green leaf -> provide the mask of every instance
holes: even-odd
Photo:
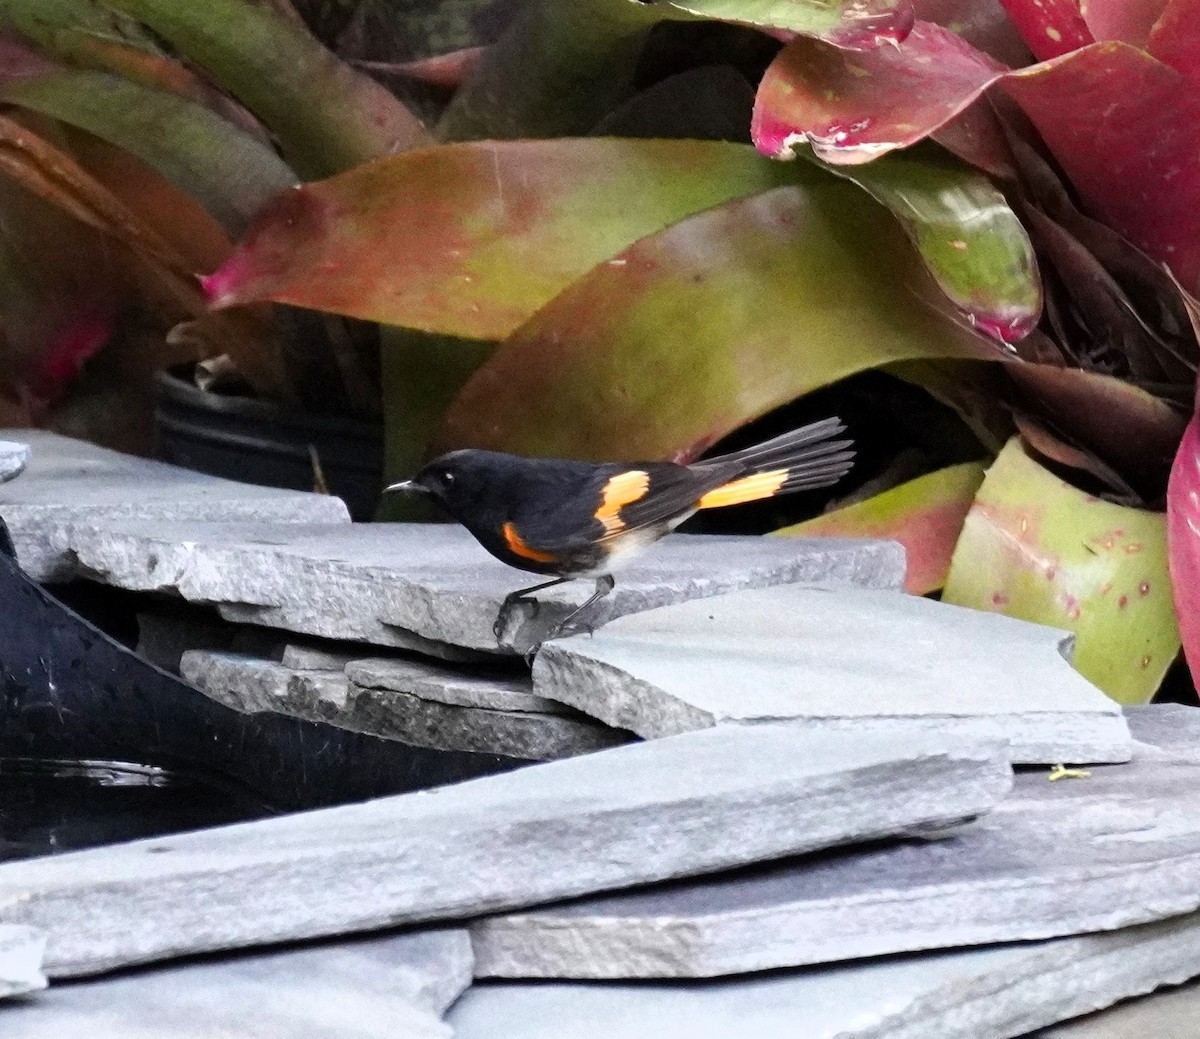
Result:
[[[927,474],[861,501],[844,506],[812,519],[774,532],[783,536],[828,536],[893,539],[904,545],[907,560],[905,588],[911,594],[926,595],[943,587],[964,521],[984,476],[984,467],[977,463],[964,463]]]
[[[234,236],[241,233],[252,216],[273,197],[296,181],[295,175],[270,149],[205,107],[170,93],[150,89],[119,77],[100,72],[71,70],[10,84],[0,94],[5,101],[45,114],[87,131],[137,156],[184,192],[198,201]]]
[[[109,48],[129,49],[155,55],[162,53],[151,37],[136,20],[111,9],[108,5],[91,0],[0,0],[0,29],[16,32],[38,45],[43,51],[65,62],[83,66],[95,66],[99,55]]]
[[[588,139],[460,144],[416,151],[355,169],[337,177],[289,191],[268,208],[226,264],[205,282],[215,306],[271,300],[444,334],[484,339],[502,339],[584,272],[634,240],[729,199],[765,191],[794,178],[786,166],[764,159],[748,146],[716,142]]]
[[[1000,191],[984,175],[932,147],[922,146],[889,154],[867,165],[837,166],[817,160],[808,146],[802,149],[804,157],[832,173],[856,183],[895,214],[911,238],[939,286],[972,327],[1001,342],[1015,342],[1033,330],[1041,313],[1042,291],[1033,247],[1026,231]]]
[[[207,0],[203,3],[180,3],[175,0],[106,0],[106,4],[140,20],[189,60],[207,71],[216,83],[240,101],[274,133],[289,164],[304,178],[321,177],[412,146],[421,136],[420,124],[410,112],[380,84],[342,62],[309,34],[300,21],[284,17],[268,5],[245,0]]]
[[[990,344],[931,311],[919,297],[936,291],[893,217],[853,186],[813,171],[814,183],[782,188],[703,212],[636,243],[570,286],[508,339],[471,379],[448,412],[438,445],[489,447],[525,453],[598,459],[691,457],[735,428],[811,390],[892,361],[932,357],[994,358]]]
[[[1168,572],[1165,515],[1107,503],[1072,487],[1032,460],[1016,437],[1003,450],[986,477],[964,525],[943,594],[944,601],[1016,617],[1072,631],[1076,634],[1074,667],[1121,704],[1147,703],[1181,648]]]
[[[688,17],[679,11],[622,0],[528,0],[500,40],[487,49],[479,65],[455,95],[436,128],[436,136],[444,141],[572,136],[587,134],[606,113],[632,94],[637,61],[650,28],[667,17]]]
[[[766,29],[776,29],[820,38],[845,47],[873,47],[886,41],[897,42],[907,36],[914,23],[914,12],[907,0],[664,0],[654,6],[670,6],[702,17],[741,23]]]

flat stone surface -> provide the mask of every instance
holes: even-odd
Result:
[[[129,589],[177,594],[190,601],[217,603],[224,618],[320,636],[418,650],[426,655],[454,656],[452,647],[480,651],[525,651],[594,590],[590,580],[555,589],[517,615],[501,647],[492,631],[504,596],[537,581],[491,558],[461,526],[446,524],[338,524],[321,526],[267,523],[128,523],[70,527],[64,534],[82,575]],[[616,591],[601,602],[593,622],[682,600],[716,595],[735,589],[801,581],[824,581],[898,589],[904,577],[903,549],[893,542],[675,535],[658,543],[622,572]]]
[[[546,644],[533,663],[534,691],[561,700],[609,724],[652,738],[724,723],[785,719],[825,733],[852,726],[854,731],[956,733],[962,738],[1008,738],[1016,763],[1109,762],[1128,760],[1132,744],[1118,705],[1071,668],[1066,659],[1073,636],[1051,628],[911,596],[869,590],[788,585],[690,602],[618,619],[599,631]]]
[[[1192,914],[1142,926],[1078,937],[957,952],[898,957],[827,968],[812,968],[704,982],[612,983],[479,983],[468,990],[447,1017],[457,1039],[646,1039],[729,1039],[742,1036],[757,1039],[1008,1039],[1110,1005],[1119,1000],[1200,975],[1200,916]],[[1138,1039],[1161,1039],[1156,1032],[1142,1032]]]
[[[95,524],[99,520],[119,519],[261,521],[268,526],[296,522],[350,525],[346,505],[336,497],[252,485],[226,480],[156,461],[130,456],[41,430],[8,431],[31,448],[31,458],[22,478],[0,488],[0,514],[9,526],[22,567],[38,581],[67,580],[74,574],[62,526],[71,523]]]
[[[1196,1039],[1197,1023],[1200,1019],[1200,982],[1194,981],[1176,988],[1166,989],[1085,1017],[1036,1032],[1026,1039]]]
[[[26,444],[0,440],[0,484],[13,479],[24,471],[29,460],[31,451],[30,447]]]
[[[477,921],[471,928],[481,976],[590,978],[701,977],[921,950],[1053,937],[1147,922],[1200,909],[1200,804],[1180,794],[1200,785],[1200,709],[1165,705],[1131,710],[1130,723],[1138,742],[1130,764],[1093,768],[1089,778],[1048,782],[1045,770],[1018,772],[1013,793],[974,825],[941,841],[916,840],[787,861],[724,875],[604,896]]]
[[[32,860],[0,864],[0,922],[37,926],[49,936],[45,968],[52,977],[93,972],[185,954],[493,912],[642,883],[694,875],[953,822],[990,809],[1011,787],[1011,773],[1000,746],[939,748],[930,741],[807,733],[791,725],[766,725],[717,728],[536,766],[430,791]]]
[[[181,657],[180,670],[186,681],[217,701],[245,713],[268,711],[327,722],[342,727],[433,749],[492,753],[529,761],[556,760],[628,743],[636,738],[558,704],[556,713],[505,711],[454,706],[393,690],[365,689],[353,684],[345,672],[331,669],[299,669],[253,656],[207,651],[188,651]],[[330,663],[326,657],[300,650],[291,656],[304,662]],[[424,668],[426,675],[438,669]]]
[[[464,930],[440,930],[190,962],[72,984],[56,985],[37,997],[0,1011],[0,1030],[11,1039],[208,1039],[225,1036],[240,1039],[450,1039],[451,1033],[440,1017],[471,980],[471,948]]]
[[[0,999],[32,992],[46,987],[46,978],[40,969],[45,942],[44,936],[35,929],[23,926],[0,925]],[[5,1019],[0,1015],[0,1023]]]
[[[392,691],[447,705],[501,710],[575,715],[575,711],[558,701],[533,694],[530,675],[503,669],[481,667],[473,669],[445,667],[420,661],[380,659],[353,660],[344,669],[352,682],[365,690]]]

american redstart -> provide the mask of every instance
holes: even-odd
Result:
[[[687,465],[666,462],[594,463],[467,449],[447,453],[427,463],[412,480],[391,485],[386,490],[416,492],[434,497],[494,556],[517,569],[555,576],[552,580],[513,592],[505,600],[494,627],[500,639],[510,608],[538,591],[578,578],[596,577],[595,593],[554,630],[557,634],[614,587],[613,572],[637,552],[662,537],[699,510],[741,504],[786,493],[832,485],[850,470],[853,458],[852,441],[832,439],[846,429],[838,419],[830,417],[749,448]]]

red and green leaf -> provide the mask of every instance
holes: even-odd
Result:
[[[1100,500],[1065,483],[1030,458],[1017,438],[1007,445],[988,472],[964,524],[943,593],[943,601],[1018,617],[1076,633],[1073,665],[1118,702],[1133,704],[1150,700],[1181,646],[1173,610],[1166,541],[1166,517],[1159,513],[1125,507]]]
[[[295,176],[270,148],[203,106],[172,93],[151,89],[131,81],[99,71],[68,70],[7,85],[0,93],[3,100],[52,117],[85,130],[139,157],[173,184],[206,207],[232,236],[242,232],[252,216],[277,194],[295,182]]]
[[[380,84],[341,61],[308,33],[303,24],[253,0],[206,0],[204,4],[179,3],[174,0],[105,0],[108,6],[138,19],[212,77],[214,81],[259,118],[277,138],[288,162],[303,178],[326,176],[371,160],[405,150],[421,140],[423,132],[418,120]]]
[[[866,163],[884,153],[916,143],[957,117],[1006,71],[1004,67],[969,45],[953,32],[931,23],[919,22],[903,43],[865,52],[847,51],[801,36],[786,46],[768,69],[760,85],[752,130],[753,141],[762,152],[777,158],[792,157],[796,145],[809,141],[818,157],[837,164]]]
[[[217,306],[269,299],[437,333],[487,339],[504,338],[577,278],[636,239],[730,199],[760,193],[795,178],[793,173],[758,156],[750,147],[716,142],[601,139],[471,143],[411,152],[287,192],[268,208],[226,265],[205,280],[207,291]]]
[[[636,243],[579,278],[512,335],[474,375],[449,409],[438,445],[489,447],[529,454],[595,458],[690,458],[744,423],[821,386],[892,361],[930,357],[995,358],[1000,350],[923,305],[921,295],[937,292],[893,218],[851,185],[824,176],[810,184],[782,188],[705,211]]]
[[[984,476],[983,466],[977,463],[964,463],[921,476],[864,500],[843,506],[818,517],[777,531],[782,536],[830,536],[856,538],[880,538],[898,541],[904,546],[906,555],[905,590],[911,594],[925,595],[943,588],[951,559],[965,519]]]

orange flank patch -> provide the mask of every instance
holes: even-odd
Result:
[[[754,474],[732,481],[705,494],[697,504],[697,508],[704,509],[729,506],[758,500],[769,497],[778,492],[787,479],[788,468]]]
[[[611,477],[602,490],[602,501],[595,514],[596,518],[603,524],[606,536],[620,532],[625,525],[618,516],[623,507],[641,499],[649,489],[649,474],[641,470],[631,470]]]
[[[503,537],[509,549],[517,555],[529,560],[542,563],[553,563],[557,561],[554,554],[533,549],[522,539],[512,522],[506,522],[502,528]]]

